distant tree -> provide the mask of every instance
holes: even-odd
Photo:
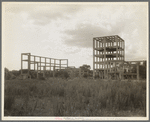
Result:
[[[4,76],[5,80],[9,80],[11,77],[9,70],[6,68],[4,68],[5,78]]]
[[[5,78],[4,76],[5,80],[14,79],[17,77],[10,71],[6,68],[4,70],[5,74]]]
[[[66,78],[66,80],[69,76],[68,72],[66,71],[59,71],[55,72],[55,76],[54,74],[55,77]]]
[[[10,70],[5,67],[4,69],[5,73],[8,73],[9,71]]]
[[[90,76],[90,69],[91,69],[90,65],[85,64],[81,66],[80,65],[81,71],[84,71],[84,73],[83,77],[86,78]]]
[[[146,79],[146,61],[142,64],[144,65],[140,65],[139,68],[139,74],[141,79]]]
[[[11,73],[16,76],[18,76],[22,73],[20,71],[16,70],[12,70]]]
[[[90,71],[91,68],[90,65],[83,64],[85,65],[81,66],[80,65],[81,70],[88,71]]]

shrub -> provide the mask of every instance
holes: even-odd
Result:
[[[84,74],[83,77],[86,78],[89,76],[86,74]]]
[[[15,100],[14,96],[8,95],[10,96],[5,96],[4,99],[4,109],[8,111],[10,111],[11,110],[13,105],[15,101]]]
[[[65,78],[67,79],[69,76],[68,72],[64,71],[64,75],[63,73],[64,77]]]

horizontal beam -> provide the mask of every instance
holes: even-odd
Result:
[[[21,53],[21,55],[29,55],[31,53]]]
[[[69,60],[67,59],[58,59],[46,57],[33,55],[29,55],[32,56],[42,58],[50,59],[55,60]]]
[[[129,62],[145,62],[147,60],[143,60],[139,61],[124,61],[128,63]]]

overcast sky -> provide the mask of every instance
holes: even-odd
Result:
[[[3,10],[2,23],[3,31],[3,59],[5,62],[5,66],[10,70],[17,70],[21,68],[21,53],[27,53],[29,52],[34,55],[44,56],[52,58],[56,58],[60,59],[64,58],[69,60],[69,66],[73,66],[78,67],[84,64],[89,64],[93,70],[93,37],[109,36],[113,35],[117,35],[125,40],[125,60],[147,60],[148,39],[147,41],[148,15],[148,3],[141,3],[143,2],[135,3],[92,3],[94,4],[88,3],[69,3],[71,4],[63,3],[64,4],[56,3],[18,3],[13,2],[13,3],[8,2],[2,4]]]

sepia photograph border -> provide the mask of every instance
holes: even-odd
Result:
[[[53,117],[47,117],[43,116],[35,117],[25,116],[27,117],[22,116],[14,117],[10,116],[8,117],[4,116],[4,67],[5,69],[4,60],[4,51],[3,47],[5,46],[5,41],[4,43],[5,38],[4,34],[6,33],[4,32],[5,28],[4,25],[5,21],[3,16],[4,12],[5,11],[3,11],[5,7],[4,8],[3,2],[8,2],[6,1],[2,1],[1,4],[1,5],[2,10],[1,15],[2,13],[1,20],[2,25],[1,23],[2,30],[1,37],[1,50],[2,48],[1,55],[1,89],[1,120],[10,121],[10,120],[15,121],[15,120],[18,121],[50,121],[48,120],[55,121],[121,121],[138,120],[149,120],[149,1],[141,1],[143,2],[147,2],[148,6],[148,11],[147,16],[148,14],[147,32],[147,51],[147,68],[146,89],[147,89],[146,96],[147,100],[146,98],[146,117],[69,117],[71,116],[63,117],[64,116],[58,117],[59,116]],[[69,4],[76,3],[76,1],[74,1],[70,1],[72,2],[66,1],[68,2],[60,2],[61,4],[65,4],[65,3]],[[98,3],[102,3],[103,1],[96,1],[92,2],[88,1],[91,4],[98,2]],[[38,2],[51,2],[55,3],[56,2],[50,1],[35,1]],[[85,3],[83,0],[83,3],[78,1],[77,0],[78,4],[83,4]],[[111,1],[106,1],[108,2],[104,2],[105,3],[111,2]],[[16,2],[22,2],[20,1],[13,1]],[[24,2],[30,2],[28,1],[21,1]],[[138,2],[136,1],[131,1],[131,2]],[[129,4],[130,2],[130,1],[127,1]],[[32,2],[36,2],[34,1],[29,1]],[[119,2],[115,2],[116,4]],[[121,0],[119,3],[122,2]],[[126,2],[126,1],[122,1],[125,2]],[[11,0],[10,2],[12,2]],[[58,3],[59,5],[59,2]]]

